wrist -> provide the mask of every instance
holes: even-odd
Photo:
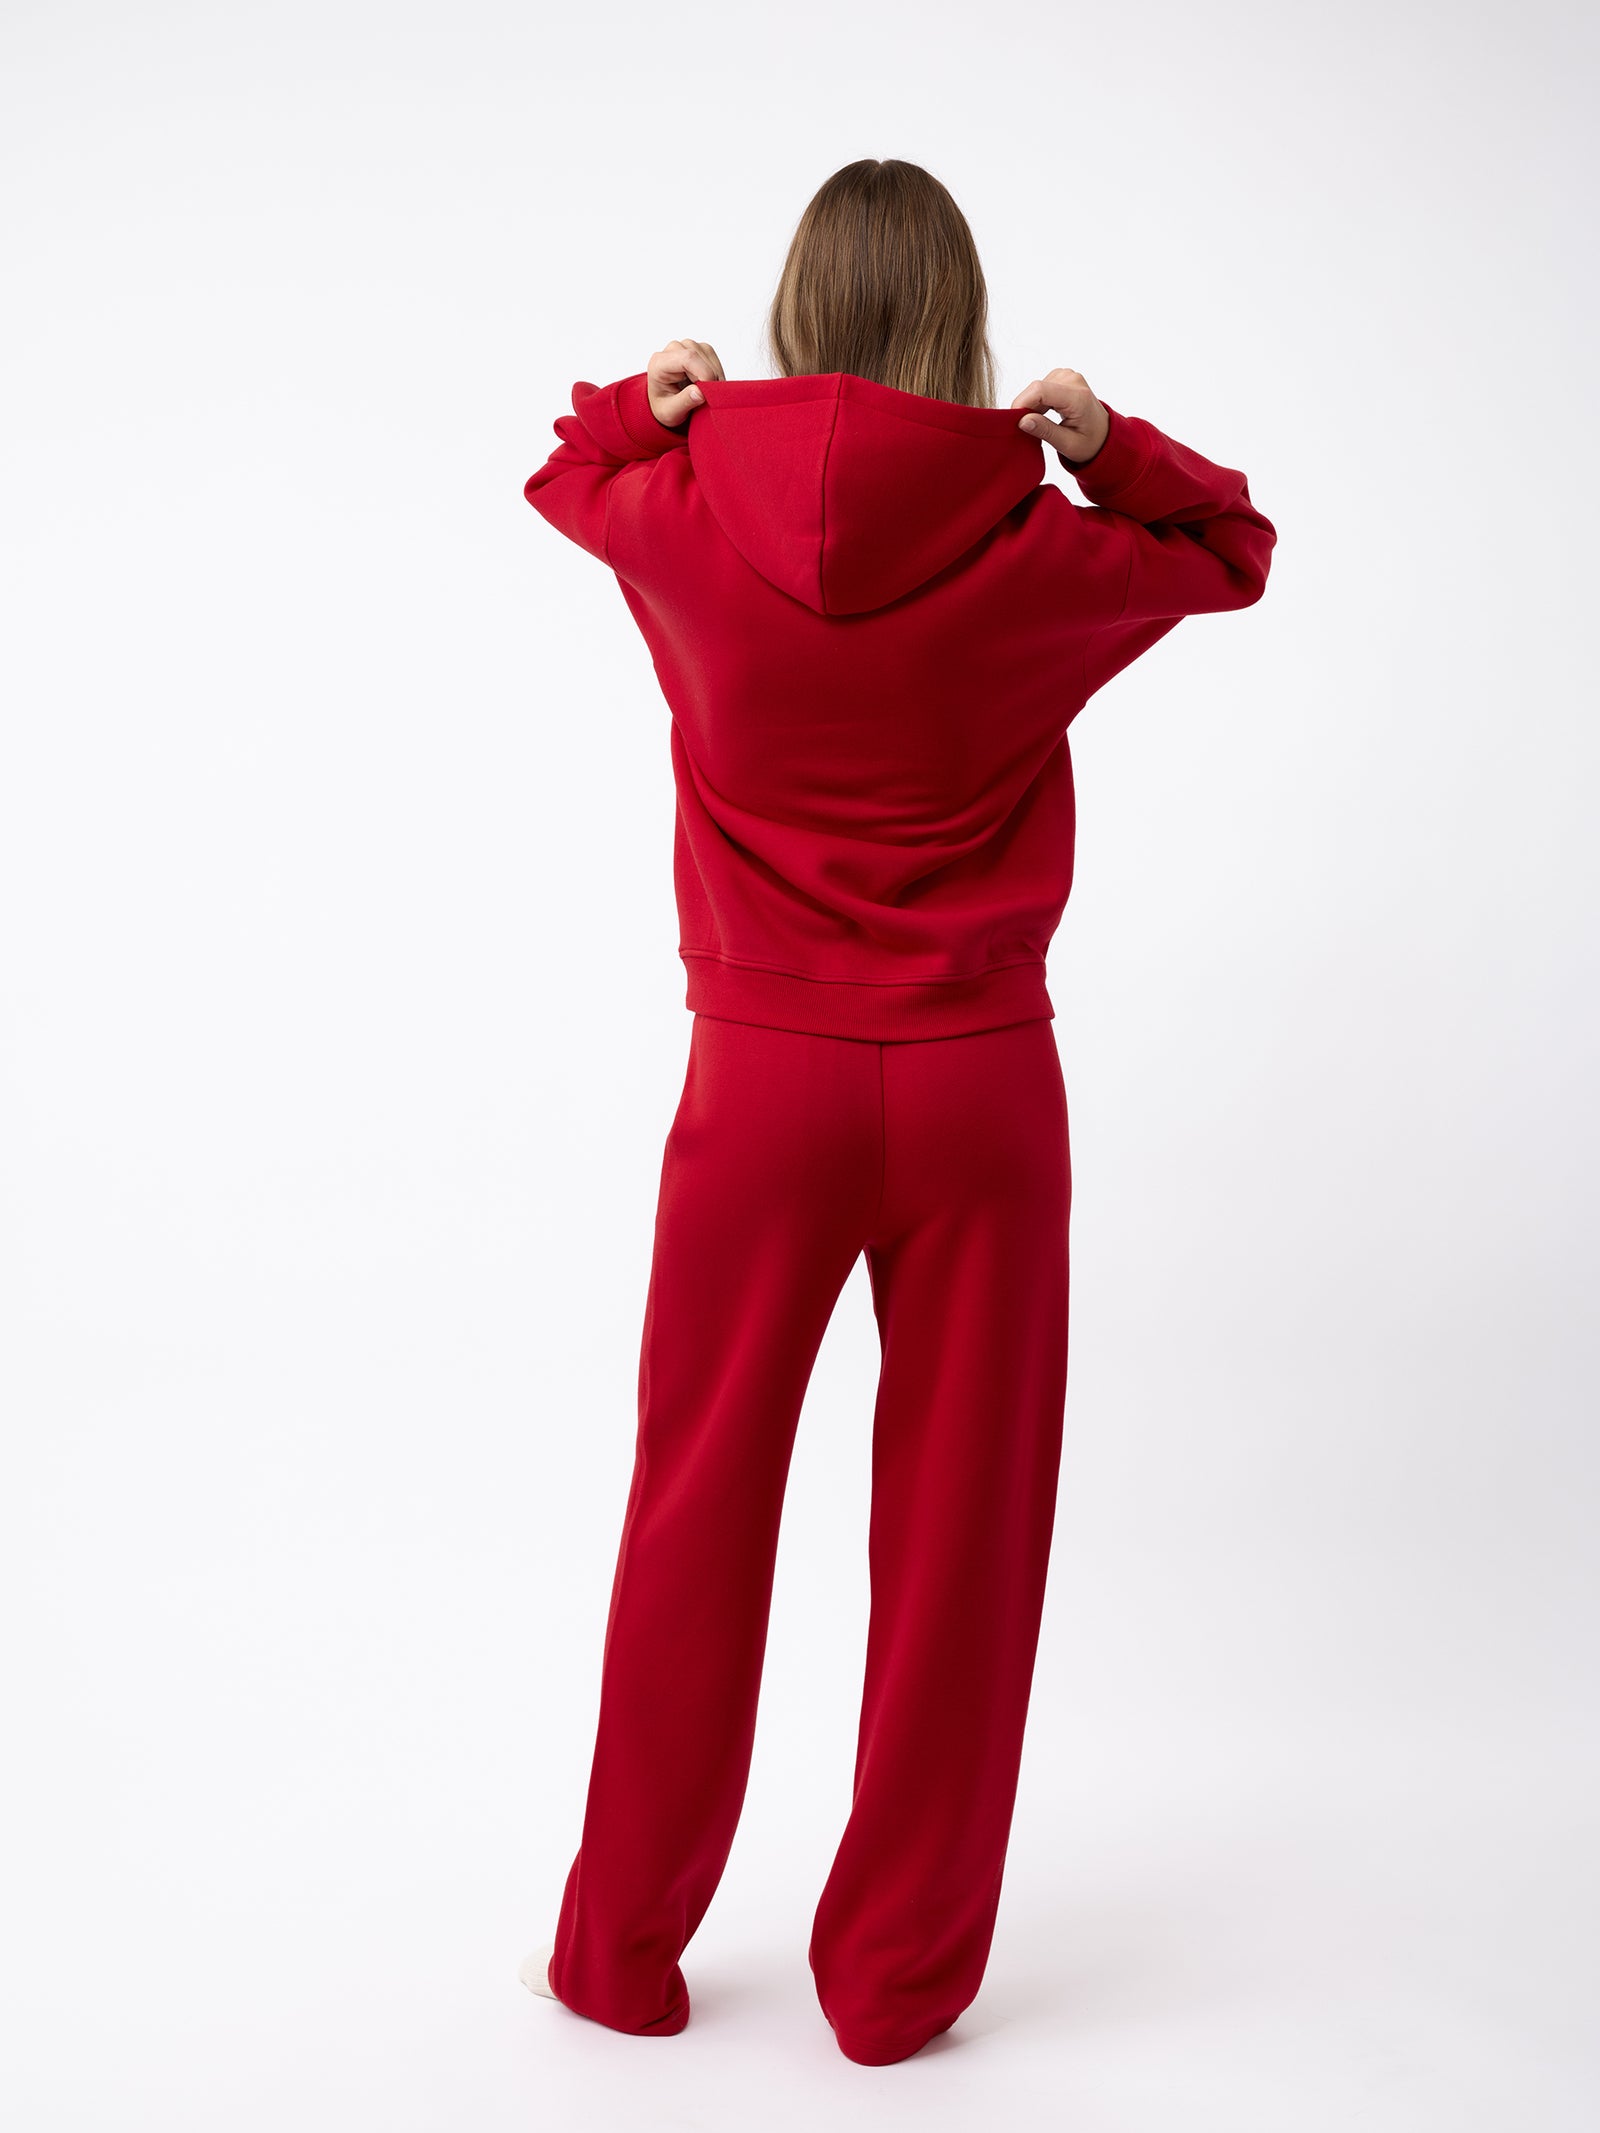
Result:
[[[663,452],[686,442],[687,422],[676,426],[663,423],[656,415],[650,404],[647,372],[640,371],[620,381],[617,394],[617,415],[624,429],[636,445],[649,454]]]
[[[1068,465],[1074,468],[1087,467],[1098,461],[1110,436],[1110,410],[1101,402],[1101,412],[1106,416],[1106,426],[1094,451],[1080,458],[1074,459],[1064,454],[1060,455]]]
[[[1108,403],[1101,402],[1107,418],[1107,431],[1096,451],[1085,460],[1075,461],[1058,452],[1062,461],[1084,485],[1104,494],[1130,487],[1143,472],[1147,456],[1128,418]]]

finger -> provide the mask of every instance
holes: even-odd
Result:
[[[721,365],[705,345],[685,337],[669,343],[652,358],[648,367],[652,382],[662,391],[681,389],[691,380],[702,380],[722,376]]]
[[[1047,444],[1053,444],[1060,450],[1060,441],[1063,436],[1071,433],[1064,422],[1053,420],[1038,411],[1022,414],[1018,425],[1021,430]]]
[[[651,357],[646,369],[647,389],[653,411],[662,422],[671,427],[680,426],[694,408],[703,403],[703,395],[689,367],[689,363],[701,364],[701,359],[680,342],[670,343]]]
[[[671,345],[680,352],[684,377],[701,379],[717,375],[721,369],[708,345],[692,338],[684,337]]]
[[[1066,368],[1052,369],[1043,379],[1035,379],[1016,396],[1012,403],[1013,408],[1040,411],[1047,409],[1069,412],[1093,397],[1082,374]]]
[[[723,378],[724,372],[720,361],[710,344],[686,337],[675,344],[684,351],[686,374],[700,379],[711,378]]]
[[[663,392],[660,405],[656,410],[660,420],[671,426],[675,426],[687,418],[691,411],[702,404],[704,396],[697,384],[692,382],[676,392]]]

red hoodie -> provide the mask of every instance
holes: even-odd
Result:
[[[847,373],[703,383],[704,403],[677,429],[656,420],[642,371],[600,388],[580,380],[554,430],[562,441],[524,486],[529,504],[613,570],[649,649],[669,708],[677,806],[674,875],[689,1010],[767,1026],[862,1039],[932,1038],[1052,1016],[1045,957],[1072,885],[1075,813],[1067,728],[1087,698],[1189,614],[1244,608],[1262,596],[1276,530],[1250,502],[1245,478],[1108,406],[1109,433],[1093,459],[1072,466],[1088,506],[1044,480],[1044,446],[1018,428],[1019,413],[922,397]]]

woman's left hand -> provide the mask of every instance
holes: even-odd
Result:
[[[724,376],[722,364],[710,344],[688,339],[676,339],[650,358],[646,369],[648,398],[652,413],[664,426],[679,427],[703,398],[696,388],[695,380],[721,380]]]

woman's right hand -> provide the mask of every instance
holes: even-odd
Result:
[[[1066,368],[1056,368],[1018,393],[1011,406],[1029,411],[1020,418],[1019,428],[1054,447],[1068,462],[1081,462],[1095,455],[1109,432],[1109,416],[1080,373]],[[1043,414],[1046,409],[1054,410],[1062,419],[1053,423]]]
[[[646,366],[647,393],[651,410],[658,421],[669,427],[679,427],[703,398],[696,388],[695,380],[721,380],[725,373],[712,345],[690,339],[678,339],[653,355]]]

